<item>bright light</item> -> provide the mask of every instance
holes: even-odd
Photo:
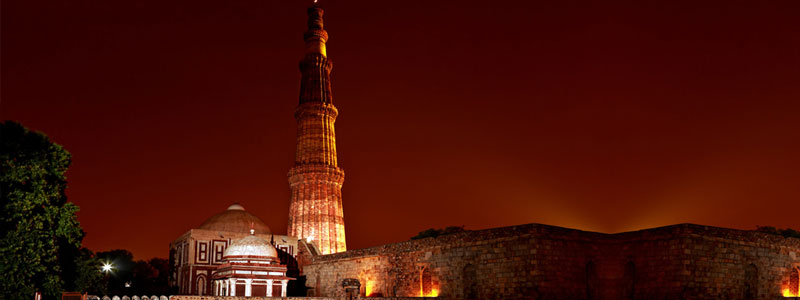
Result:
[[[101,269],[102,271],[107,273],[112,271],[114,267],[111,263],[105,262],[107,263],[104,263]]]
[[[308,236],[306,239],[308,243],[312,242],[314,240],[313,236]]]
[[[783,288],[783,297],[800,297],[800,293],[796,294],[792,293],[789,288],[785,288],[784,290]]]
[[[373,296],[375,285],[375,281],[369,280],[366,281],[365,293],[366,297],[373,297],[374,295]]]
[[[438,297],[439,292],[438,289],[434,288],[433,288],[429,294],[423,296],[426,297]]]
[[[420,292],[420,297],[438,297],[439,293],[439,292],[438,288],[432,288],[430,292],[427,294],[425,294],[421,287]]]

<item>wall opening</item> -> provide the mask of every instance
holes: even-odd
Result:
[[[265,284],[253,284],[251,288],[251,295],[254,296],[262,296],[260,297],[266,296],[267,291],[266,286]]]
[[[462,276],[463,282],[462,281],[464,298],[466,300],[475,300],[479,299],[478,294],[478,287],[477,272],[476,267],[472,264],[468,264],[464,267]]]
[[[789,282],[788,291],[791,296],[795,296],[800,295],[800,268],[796,267],[794,267],[790,275]]]
[[[423,297],[431,295],[433,292],[434,288],[433,286],[431,273],[428,267],[422,267],[420,274],[420,296]]]
[[[625,265],[625,271],[623,279],[624,285],[623,296],[627,299],[631,300],[635,299],[636,270],[634,262],[630,261]]]
[[[205,276],[201,275],[199,275],[196,282],[196,293],[194,294],[201,295],[206,295],[206,283]]]
[[[382,290],[379,285],[377,280],[374,278],[370,278],[373,276],[367,276],[367,277],[364,281],[364,291],[365,289],[364,296],[367,297],[384,297]]]
[[[246,288],[244,283],[240,284],[239,284],[237,280],[237,284],[233,287],[235,287],[235,292],[237,296],[244,296],[245,294],[245,288]]]
[[[586,265],[586,293],[587,299],[591,300],[592,299],[596,299],[597,291],[596,293],[597,281],[597,276],[596,267],[593,261],[588,261]]]
[[[745,268],[744,285],[744,291],[743,300],[754,300],[758,298],[758,270],[756,266],[751,263]]]

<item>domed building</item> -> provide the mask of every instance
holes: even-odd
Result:
[[[288,283],[292,278],[286,276],[287,269],[286,265],[281,264],[275,247],[265,240],[252,234],[256,231],[251,229],[251,235],[232,243],[225,251],[223,255],[223,264],[217,267],[211,277],[213,284],[215,296],[262,296],[271,297],[275,295],[286,296]]]
[[[170,279],[170,285],[178,287],[178,293],[190,295],[208,295],[212,293],[211,276],[218,267],[226,264],[226,250],[231,250],[230,254],[232,258],[243,249],[252,247],[244,245],[236,248],[240,250],[233,249],[234,241],[252,241],[256,239],[267,242],[268,253],[260,253],[268,256],[267,261],[288,264],[290,268],[296,267],[293,262],[298,242],[297,238],[284,235],[273,235],[270,229],[261,219],[246,211],[242,205],[234,203],[225,210],[209,218],[197,227],[188,231],[179,237],[170,244],[170,260],[173,270]],[[286,274],[286,265],[282,273]]]
[[[249,232],[251,228],[262,234],[270,234],[271,232],[270,228],[257,217],[244,210],[244,207],[237,203],[234,203],[228,207],[225,211],[219,213],[209,218],[200,225],[199,229],[232,232]]]

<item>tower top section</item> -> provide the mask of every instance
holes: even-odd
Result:
[[[315,3],[312,7],[308,8],[307,12],[308,16],[308,30],[304,33],[304,38],[306,45],[306,54],[315,53],[327,57],[326,48],[326,43],[328,39],[328,33],[324,30],[323,19],[324,10]]]
[[[326,47],[326,43],[328,39],[328,33],[324,30],[323,19],[324,10],[315,4],[307,10],[308,18],[308,28],[304,35],[306,50],[302,60],[300,62],[300,70],[302,75],[301,84],[301,89],[299,102],[301,105],[306,103],[327,104],[331,104],[332,100],[330,82],[330,73],[332,65],[327,56]],[[336,111],[331,105],[330,110]]]

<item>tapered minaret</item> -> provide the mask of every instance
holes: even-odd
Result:
[[[334,125],[338,112],[332,103],[330,79],[331,63],[327,58],[326,47],[328,36],[323,27],[323,10],[315,5],[308,9],[308,29],[304,35],[306,47],[305,55],[300,63],[300,71],[302,75],[299,102],[295,115],[298,127],[295,166],[287,173],[291,191],[291,197],[288,234],[314,242],[323,254],[341,252],[346,250],[341,190],[344,179],[344,171],[337,166],[337,158]]]

